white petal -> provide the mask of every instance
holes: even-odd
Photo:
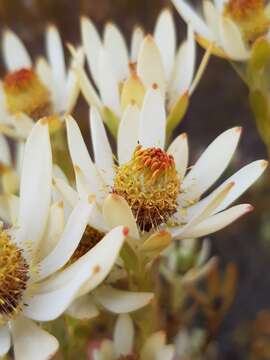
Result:
[[[173,360],[175,352],[175,349],[173,345],[167,345],[163,347],[157,354],[156,360]]]
[[[216,40],[216,36],[204,21],[188,3],[184,0],[172,0],[173,3],[182,17],[185,21],[186,23],[190,23],[192,26],[195,32],[199,34],[201,36],[210,41],[214,41]]]
[[[16,360],[41,360],[50,359],[57,351],[59,346],[58,342],[55,337],[51,335],[33,322],[23,317],[17,317],[15,321],[12,321],[12,335],[14,347],[14,353]]]
[[[7,141],[5,137],[1,134],[0,135],[0,162],[6,165],[11,165],[11,155],[9,146]]]
[[[137,72],[140,79],[146,88],[152,87],[154,83],[159,87],[162,94],[165,95],[166,85],[166,81],[165,72],[160,52],[152,36],[148,35],[144,40],[141,46],[138,58],[137,68]]]
[[[87,200],[80,200],[72,212],[69,218],[63,233],[61,237],[53,250],[39,265],[39,279],[42,279],[55,272],[65,265],[72,255],[76,249],[82,237],[86,227],[92,208],[92,207]]]
[[[208,147],[204,152],[183,181],[182,190],[186,195],[186,199],[191,200],[198,199],[221,175],[228,165],[233,155],[238,144],[241,133],[241,128],[237,127],[226,131],[216,138]]]
[[[207,24],[217,36],[218,36],[219,32],[219,15],[218,11],[212,1],[208,0],[204,0],[203,3],[203,10],[205,19]]]
[[[118,133],[117,149],[118,153],[118,158],[119,164],[124,164],[130,160],[135,148],[138,143],[139,129],[139,122],[140,112],[137,105],[129,105],[125,111],[119,126]]]
[[[129,315],[125,314],[118,316],[114,331],[114,336],[115,354],[117,357],[126,356],[130,354],[132,354],[134,338],[134,326],[132,320]]]
[[[79,196],[77,192],[71,187],[68,184],[65,180],[58,178],[54,178],[53,180],[53,184],[60,193],[65,200],[66,200],[71,207],[74,207],[77,203],[79,199]]]
[[[183,232],[177,239],[183,239],[192,237],[196,238],[205,236],[211,234],[220,230],[224,228],[235,221],[242,216],[253,210],[252,206],[248,204],[241,204],[243,205],[238,205],[212,216],[203,221],[194,227],[189,229],[187,232]]]
[[[106,132],[104,125],[99,113],[96,109],[92,107],[90,114],[90,124],[92,141],[95,158],[95,162],[97,167],[100,172],[101,176],[104,178],[106,185],[111,186],[113,185],[113,180],[115,175],[113,155],[109,141]]]
[[[42,119],[33,128],[26,142],[21,179],[20,190],[19,228],[18,242],[24,242],[31,245],[31,251],[34,251],[42,237],[47,223],[50,205],[52,174],[52,158],[49,135],[47,122],[46,124]]]
[[[81,170],[83,174],[87,181],[92,193],[98,196],[102,190],[104,185],[101,180],[96,168],[91,159],[81,133],[78,125],[74,119],[70,116],[66,117],[67,134],[70,154],[74,166],[78,166]]]
[[[80,320],[91,319],[97,316],[98,316],[99,312],[90,295],[84,295],[73,301],[71,305],[67,310],[67,314],[76,319]]]
[[[138,140],[141,145],[146,148],[154,147],[158,147],[163,149],[165,145],[166,127],[166,115],[165,108],[164,99],[159,89],[154,87],[149,89],[146,94],[144,100],[143,106],[141,111],[140,120],[139,132],[139,136]]]
[[[30,297],[27,302],[28,306],[23,310],[27,315],[37,321],[46,321],[55,319],[65,311],[71,304],[81,287],[84,286],[85,294],[97,287],[106,277],[110,271],[118,256],[126,236],[128,235],[128,231],[122,227],[119,227],[114,229],[109,233],[91,250],[73,264],[66,268],[57,275],[43,283],[40,283],[38,289],[34,297]]]
[[[7,198],[9,210],[11,221],[11,222],[13,225],[17,225],[19,209],[19,198],[16,196],[12,194],[8,194]]]
[[[82,17],[81,22],[82,41],[86,56],[88,65],[92,76],[96,84],[98,85],[98,66],[99,56],[101,48],[101,40],[99,35],[92,21],[86,17]]]
[[[184,177],[187,169],[188,163],[188,140],[187,135],[184,133],[180,135],[172,142],[167,151],[167,153],[172,155],[174,157],[176,168],[180,179],[181,181]]]
[[[137,63],[138,59],[139,51],[141,45],[143,41],[144,36],[144,32],[142,28],[140,27],[135,27],[135,29],[133,30],[131,42],[131,62],[133,63]]]
[[[110,229],[105,222],[105,220],[103,216],[102,211],[97,203],[94,202],[92,205],[92,210],[90,214],[88,224],[92,227],[101,232],[106,233],[110,230]]]
[[[113,69],[119,82],[124,80],[128,77],[129,73],[129,63],[128,52],[124,37],[123,36],[117,26],[111,23],[108,23],[105,28],[104,37],[104,43],[105,49],[109,52],[113,67]]]
[[[219,24],[221,41],[225,51],[228,56],[234,60],[239,61],[244,61],[249,58],[250,54],[244,43],[241,33],[238,27],[232,20],[227,17],[220,17],[220,22]]]
[[[3,39],[3,53],[4,61],[6,66],[9,71],[15,71],[24,68],[32,68],[32,62],[30,57],[24,45],[17,35],[13,32],[9,30],[4,32]]]
[[[155,41],[160,51],[167,80],[169,80],[171,76],[173,68],[174,61],[176,49],[176,31],[171,10],[165,9],[160,14],[155,27],[154,35]]]
[[[13,125],[22,138],[27,138],[29,135],[35,123],[34,122],[27,114],[23,113],[18,113],[11,118],[12,122]]]
[[[139,233],[136,222],[131,209],[125,199],[115,194],[111,194],[104,200],[103,210],[103,214],[105,221],[110,228],[121,225],[125,226],[129,228],[130,236],[134,237],[135,239],[139,239]]]
[[[141,353],[141,359],[144,360],[156,360],[156,354],[162,349],[165,344],[166,339],[165,334],[164,332],[160,331],[153,334],[148,338],[143,347]]]
[[[149,304],[153,297],[153,293],[139,292],[133,292],[120,290],[112,288],[111,286],[103,285],[98,288],[95,292],[95,296],[99,303],[106,309],[114,313],[120,314],[133,312]]]
[[[35,69],[38,76],[43,83],[52,93],[52,100],[54,100],[55,96],[54,97],[55,92],[55,88],[53,85],[53,79],[52,70],[46,59],[42,57],[39,57],[37,60]]]
[[[11,341],[8,327],[4,326],[0,327],[0,355],[1,357],[5,355],[9,350],[11,345]]]
[[[107,50],[103,49],[100,51],[99,64],[99,88],[101,97],[104,104],[106,106],[113,111],[116,115],[120,115],[120,101],[119,86],[117,77],[112,66],[112,60],[110,54]]]

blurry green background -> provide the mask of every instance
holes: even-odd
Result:
[[[219,255],[224,264],[233,260],[239,268],[240,278],[236,300],[226,320],[223,325],[221,333],[218,339],[222,354],[220,359],[246,359],[238,335],[238,328],[253,320],[260,309],[270,308],[270,202],[270,178],[268,173],[242,198],[242,202],[250,202],[255,205],[255,211],[223,231],[212,236],[213,253]],[[158,12],[165,6],[170,6],[170,2],[165,0],[12,0],[0,0],[0,22],[2,29],[9,27],[18,33],[30,50],[32,55],[36,56],[44,51],[43,33],[47,23],[53,23],[57,25],[65,42],[80,43],[79,16],[83,14],[89,16],[97,25],[100,31],[105,23],[110,20],[116,22],[122,30],[128,42],[132,28],[136,24],[140,24],[148,31],[152,31]],[[213,140],[220,132],[233,126],[243,126],[245,130],[237,153],[227,175],[253,160],[266,157],[266,151],[258,135],[247,100],[247,91],[230,65],[224,61],[213,57],[197,90],[193,96],[187,115],[177,132],[188,131],[192,151],[191,156],[192,163],[209,142]],[[75,114],[87,140],[88,136],[87,106],[81,99]],[[185,35],[185,25],[175,11],[175,17],[180,41]],[[202,56],[202,51],[198,48],[198,58]],[[4,75],[4,70],[1,63],[1,70]]]

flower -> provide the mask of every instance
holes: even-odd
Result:
[[[93,205],[86,199],[79,201],[68,218],[66,225],[64,221],[63,204],[58,202],[51,205],[52,159],[47,120],[43,119],[36,123],[26,141],[20,186],[20,199],[11,194],[13,201],[9,213],[12,224],[3,223],[0,232],[0,357],[9,351],[11,344],[11,335],[16,360],[25,359],[47,359],[57,351],[58,343],[56,339],[33,322],[54,320],[64,312],[71,303],[81,287],[87,282],[89,292],[101,283],[108,274],[117,258],[122,245],[127,234],[127,230],[120,226],[108,233],[100,243],[78,260],[71,264],[67,264],[78,245],[87,225],[88,218],[93,210]]]
[[[132,320],[129,315],[125,314],[119,316],[116,322],[114,331],[113,340],[102,340],[100,348],[94,349],[92,354],[89,355],[94,359],[107,360],[115,360],[113,359],[122,360],[122,359],[139,360],[159,359],[166,360],[172,360],[175,352],[173,345],[167,345],[165,333],[161,331],[155,333],[148,337],[141,349],[137,352],[134,350],[135,334],[134,326]]]
[[[110,130],[115,136],[119,123],[119,119],[130,103],[136,103],[140,108],[145,93],[153,84],[157,84],[166,99],[170,132],[183,117],[188,105],[189,98],[199,81],[208,60],[209,53],[203,60],[195,76],[195,64],[196,58],[195,43],[192,28],[189,26],[187,38],[177,50],[176,30],[171,12],[167,9],[161,12],[155,27],[154,35],[148,35],[144,37],[144,31],[138,27],[133,30],[130,54],[127,48],[124,38],[119,29],[112,23],[107,24],[104,31],[104,37],[102,41],[93,23],[84,16],[81,21],[82,40],[89,69],[98,91],[97,92],[80,64],[75,66],[78,78],[83,94],[89,105],[95,105],[99,110]]]
[[[198,42],[204,47],[208,47],[211,42],[214,46],[212,52],[218,56],[227,57],[233,60],[240,61],[248,60],[250,54],[250,50],[254,42],[262,36],[268,36],[270,21],[269,5],[265,5],[265,0],[227,0],[229,1],[217,0],[213,1],[209,0],[203,0],[203,16],[201,16],[184,0],[172,0],[178,11],[185,21],[193,26]]]
[[[165,152],[165,135],[166,119],[164,107],[164,100],[158,88],[154,87],[147,91],[141,112],[136,105],[131,105],[121,120],[119,128],[117,149],[118,155],[118,165],[114,165],[114,157],[101,119],[97,110],[92,108],[90,122],[95,160],[95,164],[91,159],[77,124],[71,116],[66,119],[69,148],[74,167],[78,194],[62,181],[58,181],[57,185],[62,194],[71,204],[77,197],[94,196],[96,204],[96,213],[89,223],[93,228],[103,232],[120,224],[129,227],[131,238],[150,241],[145,245],[149,249],[157,240],[160,245],[169,244],[171,235],[176,239],[197,238],[216,232],[252,210],[251,204],[243,204],[227,208],[254,183],[267,167],[267,162],[263,160],[256,161],[244,167],[209,194],[203,198],[203,194],[214,184],[227,167],[236,149],[242,129],[238,127],[227,130],[214,140],[188,172],[188,151],[187,135],[183,134],[177,137]],[[158,234],[158,240],[154,237]]]
[[[79,89],[75,74],[72,69],[72,64],[67,70],[65,64],[63,48],[59,33],[55,26],[49,25],[46,31],[46,45],[48,61],[40,56],[34,65],[27,50],[16,34],[9,30],[5,31],[2,40],[4,62],[8,71],[1,83],[0,90],[0,130],[7,135],[17,138],[26,138],[30,131],[35,121],[45,116],[52,115],[50,127],[58,129],[62,114],[71,112],[76,102],[79,93]],[[83,61],[83,55],[81,49],[74,50],[77,60],[81,65]]]

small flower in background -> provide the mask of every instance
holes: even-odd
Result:
[[[80,64],[76,64],[75,68],[82,91],[89,105],[97,107],[111,132],[116,136],[119,120],[123,115],[129,104],[135,104],[140,108],[143,103],[144,95],[153,84],[157,84],[162,94],[166,99],[167,127],[170,134],[183,117],[187,109],[190,97],[197,85],[208,61],[209,53],[205,56],[197,72],[195,73],[196,52],[192,28],[189,26],[187,38],[177,49],[176,31],[172,15],[169,10],[163,10],[160,15],[156,24],[153,36],[149,35],[145,37],[143,29],[136,27],[133,32],[130,49],[130,54],[123,36],[117,26],[109,22],[105,27],[103,41],[100,37],[93,23],[88,18],[82,18],[81,24],[82,40],[89,69],[98,91],[97,92]]]
[[[77,246],[84,232],[91,209],[91,205],[88,200],[79,201],[69,217],[65,226],[63,214],[63,205],[58,203],[51,205],[52,160],[47,121],[43,119],[34,126],[26,142],[20,186],[20,199],[12,194],[12,205],[9,210],[11,222],[2,224],[0,235],[0,356],[6,354],[11,346],[11,332],[15,359],[39,357],[41,351],[43,360],[53,355],[58,350],[58,343],[56,339],[34,323],[32,320],[41,322],[53,320],[60,316],[69,306],[83,285],[87,284],[88,292],[100,284],[108,274],[117,258],[128,231],[119,227],[108,233],[100,244],[73,263],[64,267],[71,257]]]
[[[48,60],[40,56],[34,65],[27,50],[16,34],[9,30],[4,32],[2,41],[3,57],[7,72],[1,83],[0,96],[0,114],[1,116],[0,131],[11,137],[22,139],[27,137],[35,121],[44,116],[54,115],[51,119],[51,130],[58,129],[62,114],[71,112],[76,103],[77,98],[79,94],[79,89],[76,76],[72,70],[72,64],[66,69],[63,46],[57,29],[53,26],[49,26],[46,31],[46,47]],[[81,49],[75,50],[77,62],[83,64],[83,55]]]
[[[244,61],[248,60],[253,43],[262,36],[267,36],[270,26],[270,11],[269,4],[265,5],[265,0],[230,0],[226,1],[220,0],[203,0],[202,16],[194,9],[190,6],[186,0],[172,0],[178,11],[185,21],[193,26],[198,42],[204,47],[208,47],[210,42],[214,45],[212,52],[217,55],[223,57],[227,57],[232,60],[239,61]]]
[[[166,344],[166,337],[164,332],[160,331],[153,334],[147,338],[142,347],[136,350],[136,330],[132,321],[129,315],[123,314],[118,317],[114,329],[113,340],[104,340],[95,348],[94,346],[90,346],[89,356],[89,360],[126,360],[124,359],[133,360],[148,360],[152,359],[161,360],[173,360],[175,350],[173,345]]]

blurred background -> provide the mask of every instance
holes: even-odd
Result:
[[[259,311],[263,309],[270,309],[270,207],[270,177],[268,173],[242,198],[242,202],[250,202],[255,205],[255,211],[221,232],[211,236],[212,248],[213,253],[219,256],[222,264],[233,262],[238,266],[240,279],[235,300],[222,327],[217,339],[221,353],[219,359],[247,359],[245,351],[249,345],[245,341],[245,333],[254,321]],[[113,21],[119,26],[128,41],[133,27],[138,24],[142,25],[147,31],[152,32],[159,11],[166,6],[172,7],[168,0],[25,0],[0,0],[0,22],[2,30],[8,27],[17,32],[24,42],[34,57],[44,52],[44,29],[48,23],[55,23],[60,31],[64,42],[80,43],[79,15],[88,15],[95,23],[101,32],[106,21]],[[252,114],[249,108],[246,88],[232,68],[230,64],[220,59],[212,58],[199,86],[194,94],[187,115],[176,132],[188,132],[192,151],[191,156],[191,164],[195,160],[208,143],[224,130],[234,126],[243,126],[244,130],[238,151],[226,175],[231,174],[242,166],[255,159],[266,158],[267,154],[266,150],[258,135]],[[83,130],[85,139],[89,139],[88,128],[88,110],[84,101],[80,99],[75,116]],[[185,25],[176,12],[174,12],[178,32],[179,42],[185,35]],[[202,55],[202,51],[198,48],[198,62]],[[4,75],[4,68],[1,62],[1,75]]]

